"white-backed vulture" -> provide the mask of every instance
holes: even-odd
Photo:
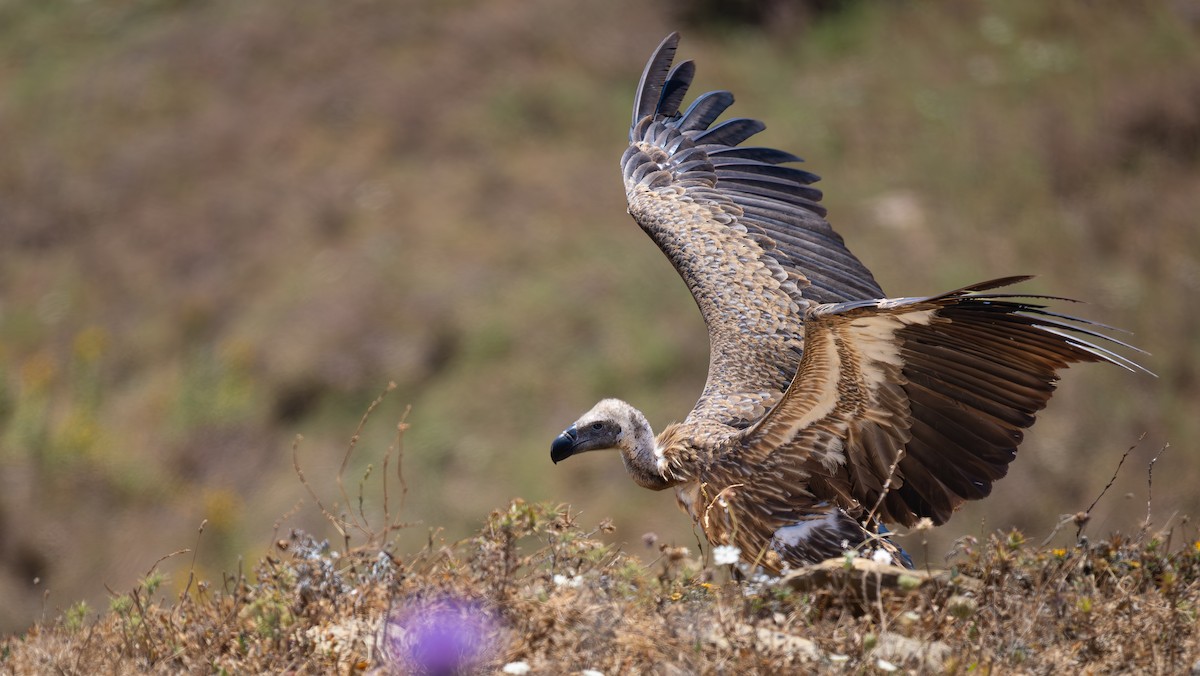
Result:
[[[765,127],[757,120],[739,118],[712,124],[734,101],[729,91],[704,93],[681,113],[680,106],[696,70],[691,60],[671,68],[679,36],[673,33],[662,42],[645,67],[634,103],[629,147],[620,161],[630,214],[670,260],[693,294],[710,332],[710,367],[705,389],[690,414],[655,437],[643,414],[622,400],[604,399],[555,439],[550,453],[554,463],[591,449],[618,449],[635,483],[656,490],[671,488],[712,545],[736,545],[743,559],[772,570],[814,563],[878,543],[882,524],[914,525],[924,516],[941,525],[964,501],[983,498],[1006,472],[1027,429],[1051,396],[1060,371],[1075,362],[1110,362],[1136,371],[1145,369],[1101,344],[1125,345],[1090,328],[1098,325],[1050,311],[1043,301],[1064,299],[994,292],[1025,277],[998,279],[929,297],[889,298],[827,222],[813,174],[788,165],[800,159],[782,150],[740,145]],[[904,553],[884,543],[896,562],[908,562]]]

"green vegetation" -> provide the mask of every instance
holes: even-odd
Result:
[[[702,385],[708,352],[701,320],[670,266],[626,217],[617,171],[633,88],[647,53],[677,22],[670,8],[625,0],[576,2],[567,14],[552,0],[469,2],[207,2],[0,3],[0,421],[0,629],[25,632],[0,651],[27,666],[60,648],[99,668],[241,670],[319,659],[297,633],[350,617],[374,621],[387,603],[435,581],[483,600],[512,628],[542,594],[565,613],[576,594],[635,620],[663,607],[688,616],[677,638],[688,640],[687,622],[758,627],[763,618],[703,586],[699,562],[678,562],[666,583],[640,535],[695,548],[689,525],[669,496],[637,490],[613,457],[550,467],[547,442],[600,396],[622,396],[641,407],[657,428],[687,413]],[[1195,567],[1179,547],[1197,538],[1182,515],[1199,513],[1200,316],[1193,306],[1200,282],[1200,46],[1195,19],[1177,3],[841,3],[844,9],[759,29],[711,22],[684,31],[683,56],[698,60],[698,88],[736,91],[735,113],[767,121],[761,142],[797,152],[821,175],[832,222],[892,294],[922,294],[1005,274],[1039,274],[1025,289],[1088,300],[1067,311],[1129,329],[1158,380],[1100,367],[1073,368],[996,493],[909,549],[938,568],[959,538],[975,536],[978,576],[1000,565],[992,532],[1017,527],[1035,543],[1096,496],[1127,446],[1138,446],[1087,528],[1090,534],[1176,532],[1173,547],[1119,540],[1109,561],[1142,563],[1093,580],[1078,572],[1108,555],[1077,548],[1064,529],[1053,542],[1066,558],[1020,543],[1007,555],[1016,574],[979,603],[977,636],[1004,636],[976,655],[946,614],[922,614],[911,635],[945,640],[963,665],[1051,665],[1080,641],[1102,665],[1135,640],[1062,628],[1086,615],[1104,632],[1138,631],[1157,619],[1130,619],[1118,628],[1120,598],[1174,622],[1195,612]],[[289,455],[293,439],[310,486],[325,491],[341,465],[344,433],[386,381],[399,383],[376,416],[407,420],[403,517],[414,525],[389,538],[396,579],[372,588],[354,548],[300,545],[339,535],[297,486]],[[536,504],[571,502],[571,518],[543,509],[519,549],[533,561],[507,579],[514,605],[504,605],[471,548],[485,515],[519,495]],[[866,633],[880,645],[902,615],[849,613],[789,598],[782,625],[861,666]],[[547,586],[552,522],[597,556],[580,575],[607,575],[631,593]],[[592,669],[617,669],[623,659],[767,669],[701,642],[694,658],[665,657],[629,635],[599,637]],[[360,606],[317,611],[297,592],[332,551]],[[351,496],[363,476],[367,503],[382,501],[379,479],[397,468],[356,454],[344,473]],[[1050,576],[1051,602],[1024,608],[1014,580]],[[1165,671],[1195,637],[1150,643],[1157,656],[1136,664]],[[565,665],[541,642],[495,657]],[[394,428],[367,426],[359,444],[372,448],[392,443]],[[932,593],[896,601],[920,614],[949,602]],[[610,516],[617,529],[585,536],[570,523],[595,524]],[[263,559],[263,547],[282,538],[296,547]],[[336,515],[355,507],[341,494],[325,504]],[[1149,511],[1145,465],[1157,455]],[[257,573],[239,571],[239,557],[260,562]]]

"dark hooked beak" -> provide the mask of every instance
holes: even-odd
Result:
[[[566,458],[572,455],[575,450],[578,440],[578,432],[576,426],[572,425],[552,441],[550,457],[555,464]]]

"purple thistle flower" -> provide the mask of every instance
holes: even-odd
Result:
[[[497,623],[489,612],[480,603],[449,597],[424,600],[409,599],[397,602],[388,614],[384,628],[383,650],[391,665],[406,673],[446,676],[471,672],[496,653],[501,635]]]

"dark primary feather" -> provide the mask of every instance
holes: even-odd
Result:
[[[784,162],[802,162],[801,158],[785,151],[765,147],[741,146],[708,150],[708,155],[714,159],[714,164],[719,163],[725,158],[738,158],[752,160],[770,164],[776,164]],[[820,179],[817,175],[804,172],[808,175],[804,182],[811,183]]]
[[[679,40],[679,34],[673,32],[662,41],[648,62],[644,70],[638,87],[634,105],[632,126],[636,126],[641,119],[655,112],[659,104],[664,84],[676,51]]]
[[[735,118],[724,122],[695,135],[692,139],[696,146],[713,145],[720,147],[735,146],[766,129],[765,124],[758,120],[747,118]]]
[[[712,91],[699,96],[686,111],[683,115],[678,125],[679,131],[689,131],[704,130],[735,101],[732,93],[725,91]]]
[[[682,101],[695,74],[695,63],[689,60],[683,62],[672,68],[668,75],[662,91],[657,109],[660,115],[667,117],[673,117],[677,115]]]

